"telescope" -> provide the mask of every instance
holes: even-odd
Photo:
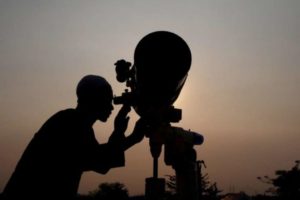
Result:
[[[114,98],[114,103],[119,104],[128,103],[132,105],[138,115],[142,117],[152,118],[152,120],[158,121],[157,118],[163,121],[177,122],[181,120],[181,110],[175,109],[172,105],[177,99],[186,80],[191,63],[191,52],[185,41],[177,35],[173,33],[165,31],[158,31],[149,34],[142,38],[136,47],[134,54],[134,64],[132,65],[124,60],[119,60],[116,64],[117,81],[126,82],[131,91],[123,93],[122,96]]]
[[[114,97],[114,104],[126,104],[132,106],[138,115],[142,118],[146,120],[152,131],[145,135],[149,138],[151,154],[153,158],[153,178],[146,179],[146,196],[153,196],[147,199],[156,199],[163,190],[164,180],[158,178],[158,157],[160,156],[162,145],[165,145],[165,163],[175,168],[182,168],[181,164],[182,159],[189,157],[195,161],[196,154],[192,146],[202,144],[203,140],[202,135],[176,127],[172,127],[169,123],[181,121],[182,115],[182,110],[174,107],[173,104],[179,96],[187,78],[190,68],[192,60],[191,52],[186,42],[180,37],[172,32],[164,31],[157,31],[144,36],[138,43],[135,49],[134,56],[134,64],[124,60],[119,60],[115,63],[116,77],[119,82],[126,82],[127,90],[120,96]],[[180,140],[181,145],[177,145]],[[190,191],[184,193],[191,193]]]

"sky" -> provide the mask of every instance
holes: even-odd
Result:
[[[235,192],[244,191],[250,194],[263,193],[269,186],[258,181],[256,177],[267,175],[274,176],[275,170],[292,168],[295,160],[300,160],[300,44],[300,1],[296,0],[165,0],[161,1],[133,0],[41,0],[0,0],[0,177],[0,192],[2,191],[13,171],[22,153],[34,134],[49,117],[60,110],[76,106],[75,88],[79,80],[87,74],[96,74],[105,77],[112,85],[115,95],[120,95],[126,87],[117,81],[113,64],[121,58],[133,62],[134,49],[142,37],[154,31],[164,30],[176,33],[186,41],[192,51],[192,63],[187,80],[174,106],[183,110],[183,117],[181,121],[173,125],[201,133],[206,138],[202,146],[195,146],[198,160],[204,160],[207,166],[202,173],[208,173],[211,183],[216,182],[219,188],[225,192]],[[127,187],[130,195],[144,194],[145,179],[152,176],[152,160],[149,150],[147,138],[126,152],[126,167],[113,169],[106,175],[87,172],[82,175],[79,192],[85,194],[94,189],[102,182],[121,182]],[[120,106],[116,106],[107,124],[98,122],[93,126],[99,143],[105,143],[112,131],[114,117]],[[165,165],[161,154],[159,162],[159,176],[164,178],[175,173],[172,167]],[[138,116],[132,111],[127,135],[130,133]]]

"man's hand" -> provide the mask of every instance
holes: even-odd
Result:
[[[140,118],[136,123],[133,131],[131,135],[130,136],[132,140],[136,143],[141,142],[145,135],[149,130],[149,127],[145,120],[141,118]]]
[[[131,117],[127,116],[131,109],[130,106],[126,105],[123,105],[116,117],[114,121],[114,131],[124,134],[127,129],[129,120],[130,118]]]
[[[131,117],[127,116],[131,109],[130,106],[126,105],[123,105],[121,109],[119,111],[116,117],[115,116],[114,125],[114,130],[110,137],[109,141],[111,142],[115,142],[119,141],[119,142],[125,138],[125,134],[124,134],[128,126],[128,123],[130,118]]]

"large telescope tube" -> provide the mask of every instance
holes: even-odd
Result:
[[[136,99],[134,108],[140,116],[148,115],[149,110],[157,110],[170,107],[175,101],[179,95],[187,77],[187,75],[191,65],[191,52],[186,42],[179,36],[173,33],[165,31],[156,31],[158,32],[153,32],[143,37],[137,45],[134,55],[134,60],[135,80],[136,82],[134,91]]]

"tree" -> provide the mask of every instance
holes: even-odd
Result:
[[[115,183],[103,183],[99,185],[97,190],[90,192],[90,197],[91,195],[94,199],[109,200],[128,200],[129,198],[128,191],[125,186],[124,184],[117,182]]]
[[[218,189],[216,181],[215,183],[211,183],[209,180],[209,177],[207,173],[203,175],[202,172],[202,165],[206,168],[204,161],[200,160],[202,161],[197,161],[198,167],[197,169],[198,173],[198,179],[199,189],[200,199],[211,199],[216,200],[214,199],[219,199],[219,193],[223,192],[222,191]],[[166,175],[167,179],[166,183],[167,191],[173,196],[177,195],[176,194],[176,176],[174,175]]]
[[[299,160],[295,161],[296,164],[289,170],[279,170],[275,171],[276,178],[270,178],[267,176],[262,177],[258,177],[259,180],[265,183],[274,185],[273,186],[273,187],[266,191],[267,192],[272,193],[276,195],[281,199],[288,200],[299,200],[300,198],[300,171],[299,167],[300,162]]]

